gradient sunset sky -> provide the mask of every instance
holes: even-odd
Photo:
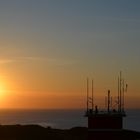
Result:
[[[104,97],[106,94],[108,89],[110,89],[113,96],[117,96],[117,77],[120,70],[123,72],[124,77],[128,84],[128,91],[126,94],[126,107],[133,108],[140,108],[140,0],[0,0],[0,108],[86,108],[86,77],[94,78],[95,95],[96,103],[99,103],[102,107],[104,104]]]

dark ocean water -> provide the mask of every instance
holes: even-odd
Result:
[[[87,118],[84,117],[85,110],[79,109],[81,110],[0,110],[0,124],[4,125],[6,124],[10,125],[17,124],[37,124],[45,127],[50,126],[53,128],[58,128],[65,129],[77,126],[87,126]],[[134,130],[140,131],[140,110],[126,110],[127,116],[124,120],[124,128]]]
[[[135,131],[140,131],[140,110],[136,109],[138,110],[127,110],[126,113],[127,116],[125,117],[123,123],[124,121],[123,126],[124,124],[124,128],[128,129],[137,130]]]

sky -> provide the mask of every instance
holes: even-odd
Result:
[[[0,108],[86,108],[86,78],[94,79],[94,96],[95,104],[99,104],[100,106],[104,106],[104,98],[107,94],[107,90],[110,89],[115,101],[117,94],[117,77],[120,71],[122,71],[124,78],[128,85],[128,91],[125,96],[125,104],[126,108],[140,108],[140,62],[139,64],[140,56],[140,5],[140,0],[0,0]]]

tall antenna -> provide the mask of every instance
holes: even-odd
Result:
[[[92,80],[92,111],[94,108],[94,84],[93,86],[94,82],[93,84],[93,78]]]
[[[105,96],[105,108],[107,108],[107,96]]]
[[[122,94],[123,92],[122,99],[122,111],[124,111],[124,91],[125,93],[124,85],[125,83],[124,82],[124,78],[122,82],[123,82],[122,84],[123,86],[122,91],[123,91]]]
[[[89,105],[89,82],[87,77],[87,111],[88,113]]]
[[[122,74],[120,70],[120,113],[122,110]]]
[[[118,76],[118,111],[120,111],[120,78]]]
[[[113,103],[113,99],[111,95],[110,100],[110,106],[112,110]]]
[[[110,90],[108,90],[108,112],[110,112]]]
[[[124,111],[124,95],[127,89],[127,83],[126,86],[126,90],[125,87],[125,82],[123,78],[122,77],[122,73],[120,70],[120,76],[118,78],[118,111],[120,112]]]

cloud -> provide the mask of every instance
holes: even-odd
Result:
[[[12,63],[16,61],[13,59],[1,59],[0,62],[0,64],[3,64]]]
[[[67,66],[76,64],[78,62],[76,60],[68,59],[60,59],[52,58],[54,59],[49,58],[51,59],[47,59],[47,62],[52,65],[61,66]]]
[[[15,59],[18,61],[43,61],[47,59],[44,57],[36,57],[28,56],[26,57],[19,57]]]
[[[12,58],[7,59],[5,58],[1,58],[0,60],[0,64],[14,63],[17,62],[30,61],[34,61],[41,60],[39,61],[44,60],[43,58],[39,57],[14,57]]]
[[[22,62],[20,63],[25,62],[43,62],[49,64],[47,65],[62,66],[66,66],[73,65],[77,64],[77,61],[75,60],[69,59],[55,58],[40,57],[35,57],[29,56],[25,57],[27,56],[23,57],[17,57],[6,59],[0,59],[0,64],[4,64],[13,63]]]

